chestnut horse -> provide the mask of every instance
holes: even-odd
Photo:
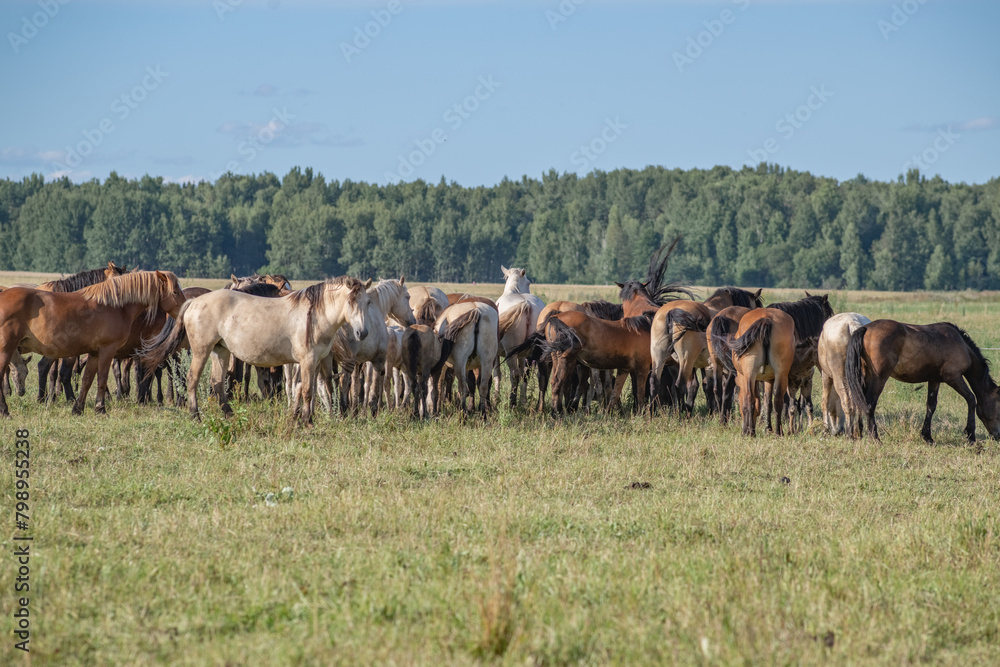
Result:
[[[543,347],[553,355],[552,382],[553,412],[558,413],[565,404],[566,399],[562,390],[568,378],[575,374],[578,361],[592,369],[618,371],[609,409],[620,406],[620,395],[626,379],[632,378],[636,396],[634,409],[640,410],[645,402],[645,392],[651,366],[650,347],[651,317],[641,316],[612,321],[600,319],[579,311],[571,311],[551,316],[545,326]]]
[[[762,288],[753,293],[741,288],[730,286],[726,286],[717,289],[702,303],[711,311],[713,316],[723,309],[734,306],[744,307],[750,309],[763,307],[763,302],[761,298]]]
[[[788,384],[788,375],[795,358],[795,324],[791,315],[775,308],[762,308],[749,311],[741,318],[736,337],[728,341],[732,349],[733,361],[736,368],[744,435],[755,436],[760,407],[757,399],[758,395],[756,383],[762,381],[773,383],[773,402],[777,417],[777,434],[782,436],[782,415]]]
[[[936,407],[939,388],[942,382],[951,387],[966,400],[968,407],[965,435],[970,443],[975,443],[975,421],[977,413],[993,440],[1000,438],[1000,390],[990,375],[988,362],[966,331],[947,321],[926,325],[915,325],[885,319],[874,321],[855,330],[848,345],[845,362],[845,371],[848,396],[855,409],[868,415],[868,432],[875,440],[879,440],[875,412],[879,398],[889,377],[907,383],[927,383],[926,415],[920,433],[926,442],[933,443],[930,427]]]
[[[15,350],[33,351],[52,358],[61,358],[88,355],[80,392],[73,407],[73,414],[82,414],[87,394],[96,374],[99,382],[94,410],[104,414],[108,373],[116,353],[129,336],[134,320],[143,311],[154,315],[157,309],[176,315],[185,300],[176,276],[172,273],[143,271],[125,274],[75,292],[59,293],[26,288],[9,289],[0,294],[0,367],[5,367]],[[8,407],[4,398],[0,394],[0,415],[9,416]]]

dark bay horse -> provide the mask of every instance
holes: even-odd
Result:
[[[874,416],[878,401],[889,377],[907,383],[927,383],[927,405],[921,435],[926,442],[933,443],[930,427],[941,382],[947,384],[966,400],[968,409],[965,433],[970,443],[975,443],[975,420],[977,413],[993,440],[1000,438],[1000,389],[989,374],[989,364],[968,333],[951,323],[944,322],[926,325],[914,325],[885,319],[872,322],[855,330],[848,345],[845,366],[848,396],[857,411],[868,416],[868,432],[875,440],[880,439]]]
[[[744,435],[755,436],[757,419],[760,411],[756,382],[761,381],[774,383],[773,401],[777,416],[777,434],[782,436],[782,414],[788,382],[788,374],[793,364],[795,353],[795,324],[792,317],[784,311],[772,308],[762,308],[749,311],[741,318],[736,338],[730,338],[728,342],[732,350],[733,361],[736,368]]]
[[[75,292],[62,293],[26,288],[13,288],[0,293],[0,367],[6,366],[15,350],[31,351],[54,358],[75,357],[86,353],[88,357],[80,391],[73,408],[73,414],[82,414],[86,397],[96,373],[99,380],[95,410],[103,414],[108,374],[115,354],[128,337],[134,320],[144,311],[154,313],[157,308],[176,316],[184,300],[177,278],[173,273],[144,271],[126,274]],[[0,394],[0,416],[10,416],[5,398]]]
[[[565,402],[562,389],[568,378],[575,374],[578,361],[592,369],[605,370],[617,370],[618,374],[612,394],[610,409],[620,405],[620,395],[626,379],[631,377],[636,391],[635,410],[641,410],[645,402],[645,391],[651,366],[650,339],[651,317],[640,316],[613,321],[600,319],[583,312],[570,311],[551,316],[545,326],[545,347],[553,356],[552,385],[553,411],[557,413]]]
[[[750,309],[763,307],[763,302],[761,298],[762,289],[752,292],[741,288],[730,286],[724,286],[715,290],[703,303],[712,312],[713,316],[723,309],[734,306],[744,307]]]

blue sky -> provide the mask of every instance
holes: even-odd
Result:
[[[981,183],[1000,175],[1000,5],[996,0],[823,1],[737,0],[669,2],[578,0],[441,1],[195,0],[5,0],[0,6],[0,82],[5,93],[0,134],[0,178],[68,173],[75,182],[116,172],[131,177],[153,174],[175,181],[213,179],[224,171],[285,173],[293,166],[311,167],[329,178],[371,181],[448,179],[470,186],[556,171],[586,172],[627,167],[707,168],[765,160],[827,177],[894,179],[911,164],[955,182]]]

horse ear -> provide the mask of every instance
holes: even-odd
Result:
[[[372,284],[373,281],[370,277],[364,284],[363,286],[365,290],[369,289]]]
[[[616,281],[615,280],[615,284],[620,288],[624,288],[624,284],[620,283]]]
[[[526,271],[525,269],[521,269],[520,271],[520,275],[521,277],[525,277],[526,273]]]
[[[808,298],[812,296],[808,291],[805,291],[805,296]]]
[[[238,282],[238,278],[234,275],[236,274],[231,274],[231,280],[233,284],[239,283]]]
[[[822,294],[822,300],[824,303],[828,302],[828,294],[824,294],[823,296]]]
[[[113,262],[109,260],[107,269],[114,271],[113,270],[116,268]]]
[[[405,275],[401,275],[399,281],[401,286],[405,284]]]
[[[760,288],[754,293],[754,297],[759,299],[760,297],[761,299],[762,292],[762,288]]]
[[[504,276],[508,276],[509,275],[509,271],[505,266],[501,265],[501,269]]]
[[[167,276],[164,272],[157,270],[155,272],[157,278],[161,281],[165,283],[169,283],[169,280]]]

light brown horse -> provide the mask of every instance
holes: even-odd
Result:
[[[673,388],[678,405],[688,414],[692,414],[699,384],[694,369],[703,369],[709,366],[706,332],[711,319],[711,313],[705,305],[696,301],[678,299],[670,302],[660,308],[653,318],[651,330],[651,349],[654,395],[659,395],[659,386],[664,368],[668,362],[675,360],[679,367]]]
[[[741,288],[730,286],[717,288],[703,303],[714,315],[726,308],[736,306],[743,307],[750,309],[763,307],[763,302],[761,297],[762,289],[752,292]]]
[[[736,371],[729,342],[729,336],[737,332],[740,320],[751,308],[740,306],[729,306],[717,312],[710,322],[706,337],[706,343],[715,382],[713,388],[721,422],[727,423],[731,411],[736,385]]]
[[[889,377],[908,383],[927,383],[927,405],[921,435],[926,442],[933,443],[930,427],[936,407],[939,388],[942,382],[951,387],[966,400],[968,408],[965,434],[970,443],[975,443],[975,421],[977,413],[992,439],[1000,439],[1000,390],[990,375],[988,362],[967,332],[948,322],[925,325],[915,325],[884,319],[874,321],[855,330],[848,345],[845,363],[845,371],[848,397],[857,411],[868,415],[868,432],[874,439],[879,440],[875,412],[879,398]]]
[[[89,354],[79,394],[73,408],[73,414],[83,414],[86,396],[96,374],[99,381],[95,410],[103,414],[108,373],[115,354],[128,337],[134,320],[141,312],[154,313],[158,308],[176,316],[184,300],[177,277],[169,272],[143,272],[126,274],[76,292],[62,293],[23,288],[5,290],[0,296],[0,367],[6,366],[15,350],[31,351],[54,358],[72,357]],[[0,394],[0,415],[9,416],[8,405]]]
[[[795,325],[791,316],[781,310],[770,308],[762,308],[749,311],[741,318],[736,337],[729,340],[737,376],[744,435],[755,436],[759,410],[757,381],[773,382],[774,387],[773,396],[774,408],[777,414],[777,434],[782,436],[782,413],[788,385],[788,374],[794,361],[795,351]]]
[[[650,317],[641,316],[614,321],[603,320],[578,311],[571,311],[551,316],[544,327],[545,341],[543,347],[553,355],[553,365],[551,386],[554,414],[563,410],[567,402],[563,389],[568,379],[575,375],[577,361],[592,369],[618,371],[609,409],[620,407],[621,394],[625,381],[631,377],[636,395],[634,410],[641,410],[645,404],[645,392],[651,366],[650,345]]]
[[[449,304],[447,295],[438,287],[423,285],[409,287],[410,306],[418,323],[432,326],[443,311]]]

